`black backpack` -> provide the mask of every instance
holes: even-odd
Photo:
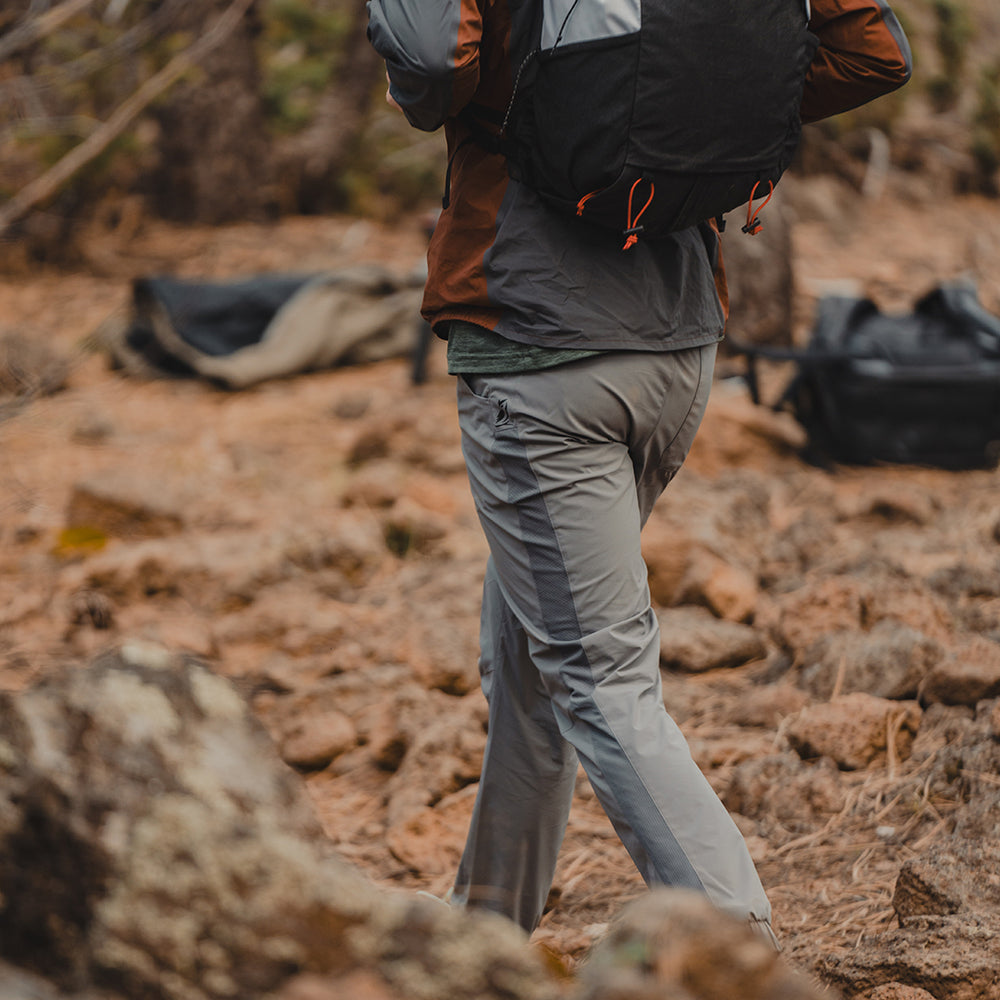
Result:
[[[803,81],[818,41],[808,30],[808,0],[544,0],[511,0],[512,54],[517,71],[513,99],[502,122],[493,117],[511,176],[537,190],[552,207],[621,232],[630,246],[640,234],[653,238],[718,216],[754,198],[765,199],[790,162],[798,142]],[[760,228],[750,211],[747,232]],[[485,112],[473,105],[467,120]]]
[[[1000,319],[983,308],[972,284],[959,283],[940,286],[921,298],[910,313],[883,313],[869,299],[834,296],[821,298],[810,342],[804,351],[735,345],[750,357],[749,379],[752,397],[760,402],[754,360],[758,357],[796,362],[797,371],[774,408],[789,410],[808,432],[807,458],[823,464],[830,459],[847,464],[900,463],[959,469],[994,467],[1000,457]]]

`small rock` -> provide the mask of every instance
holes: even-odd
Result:
[[[914,579],[909,578],[883,577],[878,574],[872,574],[865,579],[862,597],[862,621],[866,628],[871,628],[880,621],[887,620],[903,624],[942,644],[953,642],[953,614],[946,601]]]
[[[700,550],[689,567],[682,582],[681,603],[705,606],[721,619],[737,622],[746,622],[752,619],[757,605],[759,590],[756,580],[752,574],[741,568],[730,564],[715,556]]]
[[[50,600],[47,594],[26,590],[17,578],[0,576],[0,629],[29,618],[43,614],[47,608]]]
[[[648,583],[653,602],[662,607],[668,607],[677,603],[680,597],[682,585],[692,558],[693,542],[689,535],[681,528],[657,517],[651,517],[641,535],[642,553],[648,569]]]
[[[395,555],[403,557],[412,552],[426,553],[432,550],[437,543],[447,535],[451,527],[450,519],[442,514],[429,510],[409,497],[403,497],[395,502],[384,518],[383,527],[386,546]]]
[[[852,503],[851,507],[841,509],[840,514],[845,517],[869,517],[892,523],[909,523],[921,526],[930,523],[937,513],[938,505],[932,495],[915,487],[912,482],[904,485],[894,486],[881,484],[876,488],[866,492]]]
[[[723,792],[722,799],[729,810],[760,822],[764,826],[775,823],[795,832],[808,832],[843,810],[846,799],[839,773],[832,761],[826,758],[807,763],[790,754],[784,753],[739,763],[733,770],[728,789]]]
[[[864,1000],[936,1000],[931,994],[918,987],[909,986],[899,983],[891,983],[875,988]]]
[[[295,566],[309,572],[332,569],[343,575],[347,583],[360,585],[367,581],[384,559],[383,539],[378,521],[374,515],[362,512],[349,514],[339,510],[331,523],[298,527],[286,544],[285,555]]]
[[[822,980],[850,997],[869,997],[873,990],[891,983],[921,990],[935,1000],[986,1000],[998,996],[997,926],[957,917],[915,917],[910,927],[889,929],[880,934],[871,936],[850,950],[820,960],[817,971]]]
[[[840,696],[827,703],[808,706],[788,724],[786,735],[790,744],[803,759],[825,756],[830,757],[844,770],[862,769],[876,763],[886,763],[889,733],[893,736],[892,752],[898,760],[907,758],[920,723],[921,711],[917,702],[900,702],[877,698],[861,691]]]
[[[60,356],[39,336],[30,337],[19,333],[8,332],[0,334],[0,398],[9,397],[20,399],[53,394],[64,387],[70,373],[70,365],[67,359]]]
[[[330,670],[329,658],[325,657],[293,657],[279,651],[272,651],[260,663],[257,669],[252,675],[255,694],[267,692],[277,695],[285,695],[307,687],[315,683]]]
[[[771,630],[783,649],[799,654],[833,631],[857,632],[869,630],[884,619],[905,625],[942,644],[953,641],[952,615],[944,601],[911,578],[886,577],[884,573],[859,569],[856,574],[831,577],[808,583],[780,598]]]
[[[393,424],[380,421],[363,429],[357,436],[348,453],[348,461],[350,465],[357,466],[375,460],[387,458],[393,451],[393,440],[394,434],[397,429]]]
[[[974,706],[979,701],[1000,696],[1000,644],[975,635],[964,642],[941,660],[925,677],[919,689],[920,700],[926,703],[940,702],[945,704]]]
[[[465,474],[466,468],[464,456],[460,444],[453,443],[449,444],[443,444],[433,449],[426,459],[425,466],[428,472],[440,476],[460,476]]]
[[[809,695],[799,688],[787,683],[780,683],[750,688],[738,700],[727,712],[727,720],[735,725],[761,727],[775,730],[783,719],[799,712],[809,701]]]
[[[658,613],[661,632],[660,662],[663,667],[696,673],[719,668],[734,667],[765,656],[766,648],[763,638],[758,631],[749,626],[716,618],[708,611],[694,606],[664,610]]]
[[[688,890],[658,888],[627,905],[581,970],[580,1000],[651,1000],[668,997],[689,1000],[820,1000],[821,994],[804,978],[784,964],[772,945],[753,932],[747,923],[716,909],[704,895]]]
[[[115,616],[114,625],[120,634],[128,640],[136,640],[155,644],[164,648],[192,654],[205,659],[211,659],[217,656],[219,651],[209,623],[197,613],[162,609],[145,605],[135,605],[123,610]]]
[[[366,414],[372,405],[372,397],[370,392],[363,390],[346,393],[334,402],[330,411],[338,418],[344,420],[353,420],[358,419]]]
[[[858,631],[861,627],[862,605],[862,592],[856,581],[839,577],[810,582],[790,593],[783,595],[777,608],[773,631],[781,647],[795,653],[808,648],[819,638],[833,631]]]
[[[399,768],[390,780],[387,789],[389,827],[395,827],[419,811],[476,782],[480,774],[486,739],[482,724],[477,715],[480,706],[465,698],[444,719],[440,717],[415,734]]]
[[[74,443],[92,445],[100,444],[112,437],[115,431],[114,424],[104,415],[97,413],[91,413],[83,416],[74,427],[71,434],[71,439]]]
[[[358,737],[351,719],[338,710],[328,710],[320,713],[296,717],[281,741],[281,756],[289,765],[306,770],[318,770],[327,766],[338,756],[355,746]]]
[[[455,490],[453,484],[421,472],[412,472],[405,477],[404,488],[401,499],[407,499],[422,509],[449,519],[454,520],[459,504],[459,499],[466,495]]]
[[[921,681],[941,659],[944,654],[939,644],[922,633],[904,624],[886,619],[877,623],[870,632],[838,631],[822,637],[804,653],[799,674],[802,686],[819,698],[829,698],[836,687],[842,693],[861,691],[883,698],[904,699],[915,697]]]
[[[961,912],[981,913],[993,919],[1000,908],[1000,850],[994,843],[982,844],[955,836],[943,845],[932,848],[922,855],[906,860],[901,867],[891,902],[902,926],[915,916],[946,916]]]
[[[111,628],[114,622],[114,607],[112,603],[106,596],[95,590],[82,589],[71,596],[69,607],[69,617],[71,625],[87,625],[97,629],[103,630]]]
[[[408,664],[414,676],[424,687],[454,695],[463,695],[479,688],[478,655],[478,638],[473,631],[459,626],[456,620],[449,621],[444,615],[439,616],[439,609],[434,609],[413,625],[408,635],[395,647],[394,652],[399,661]]]
[[[391,988],[380,975],[366,971],[354,971],[342,976],[331,977],[312,973],[300,974],[288,982],[279,992],[270,995],[264,1000],[348,1000],[405,1000],[404,996]]]
[[[386,461],[374,461],[362,466],[352,477],[342,493],[341,502],[345,507],[359,507],[371,509],[388,509],[398,499],[403,490],[403,472],[397,463]]]
[[[438,710],[424,688],[415,684],[407,684],[396,690],[387,698],[369,706],[356,718],[359,738],[367,748],[377,766],[383,770],[391,772],[398,770],[415,735]]]
[[[785,456],[794,461],[796,452],[806,443],[806,433],[790,414],[773,412],[753,403],[742,380],[727,380],[716,383],[704,420],[704,430],[695,440],[686,468],[713,476],[734,469],[758,469],[770,466],[776,456]]]
[[[301,536],[277,532],[270,533],[234,531],[214,534],[186,532],[172,539],[148,539],[111,547],[67,568],[60,576],[60,590],[68,594],[84,588],[103,592],[119,606],[135,602],[147,602],[154,596],[180,597],[210,616],[252,604],[267,587],[300,575],[327,559],[338,560],[346,580],[362,578],[371,573],[386,556],[380,538],[374,551],[369,549],[368,539],[360,539],[353,549],[346,539],[343,548],[335,538],[328,550],[303,552]],[[305,564],[314,557],[317,562]]]
[[[995,560],[988,559],[976,564],[966,560],[934,572],[927,581],[933,589],[952,599],[960,599],[965,597],[990,599],[1000,597],[1000,567]]]
[[[221,645],[266,642],[273,649],[292,656],[305,656],[311,653],[330,652],[357,625],[352,608],[314,593],[308,581],[296,580],[268,588],[250,606],[220,618],[215,625],[212,633]]]
[[[390,825],[385,834],[386,844],[395,857],[412,869],[424,875],[443,875],[456,871],[460,861],[478,787],[472,785],[447,796],[433,807],[424,808],[411,813],[397,823]]]
[[[135,478],[119,472],[111,472],[74,485],[66,512],[66,528],[70,530],[81,528],[95,529],[108,536],[130,540],[161,537],[179,532],[184,526],[180,500],[174,503],[164,497],[164,483]]]

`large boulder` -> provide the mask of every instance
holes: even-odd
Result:
[[[497,917],[464,914],[418,897],[383,893],[333,854],[298,776],[280,760],[269,737],[232,686],[194,660],[147,647],[128,647],[100,658],[88,668],[71,668],[24,692],[0,694],[0,959],[46,976],[65,992],[112,988],[130,997],[172,1000],[247,1000],[280,989],[293,974],[308,973],[337,980],[361,969],[383,986],[385,995],[412,998],[554,997],[557,987],[537,956],[525,948],[521,930]]]

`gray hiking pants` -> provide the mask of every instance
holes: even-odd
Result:
[[[740,832],[691,757],[686,741],[664,707],[659,669],[660,638],[638,536],[653,504],[683,463],[704,411],[711,383],[716,347],[711,346],[673,352],[615,352],[527,374],[466,376],[458,379],[459,414],[465,457],[475,503],[492,552],[485,578],[481,628],[481,683],[489,704],[489,732],[474,814],[453,892],[453,901],[503,913],[530,932],[541,918],[568,817],[579,759],[597,796],[646,882],[701,890],[719,907],[742,918],[770,919],[769,904]]]

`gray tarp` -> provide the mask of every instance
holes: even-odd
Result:
[[[168,277],[141,278],[133,283],[129,316],[105,323],[97,337],[116,367],[143,376],[201,376],[235,390],[269,379],[336,366],[412,355],[421,333],[419,311],[424,278],[420,273],[401,277],[372,264],[326,274],[265,276],[224,283],[195,282]]]

